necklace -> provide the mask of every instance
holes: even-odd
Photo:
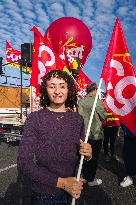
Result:
[[[62,116],[57,116],[56,119],[58,121],[62,119],[63,117],[64,119],[64,115],[60,115]],[[51,114],[55,116],[56,113],[51,111]]]
[[[54,118],[55,116],[57,121],[58,121],[62,119],[63,117],[64,119],[64,114],[63,113],[65,112],[56,112],[54,111],[50,108],[48,108],[52,115],[54,115]]]
[[[63,115],[61,116],[56,118],[58,121],[62,119],[64,116]]]

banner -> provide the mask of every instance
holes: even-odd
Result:
[[[126,42],[121,25],[119,19],[117,17],[114,27],[112,35],[107,53],[103,68],[101,77],[102,77],[105,83],[106,87],[106,92],[105,105],[107,109],[108,110],[118,115],[121,122],[135,135],[136,135],[136,79],[134,69],[127,46]]]
[[[10,42],[6,41],[6,64],[10,66],[13,66],[17,68],[20,68],[21,55],[21,51],[13,49],[9,43]],[[30,68],[25,66],[22,66],[22,71],[23,71],[27,74],[31,73],[30,72]]]
[[[86,85],[92,81],[84,74],[82,70],[79,71],[79,75],[75,77],[72,74],[67,67],[65,63],[54,51],[50,42],[44,38],[37,28],[35,26],[30,30],[34,32],[34,42],[33,47],[34,49],[33,54],[33,58],[31,74],[30,81],[30,85],[32,88],[32,111],[33,111],[37,108],[38,108],[39,99],[38,94],[39,96],[39,88],[43,79],[43,77],[48,71],[53,70],[59,69],[68,72],[74,80],[78,90],[78,94],[80,97],[84,97],[86,94]]]
[[[77,86],[79,96],[83,97],[82,98],[86,96],[87,92],[86,94],[86,87],[88,83],[89,85],[92,81],[87,77],[89,76],[86,76],[84,72],[80,69],[79,72],[79,74],[77,78],[76,77],[76,82],[77,82],[79,86]]]
[[[35,26],[30,30],[34,32],[34,43],[33,47],[34,47],[33,57],[32,68],[31,72],[30,85],[35,87],[39,87],[42,81],[42,79],[46,72],[50,71],[51,70],[56,70],[60,69],[63,70],[65,66],[65,65],[61,59],[57,56],[53,50],[51,45],[49,41],[45,39]]]
[[[12,48],[10,44],[9,45],[8,41],[6,41],[6,63],[9,63],[10,66],[14,66],[18,68],[20,68],[20,62],[21,56],[21,52]]]

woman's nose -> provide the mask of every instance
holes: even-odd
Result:
[[[55,89],[55,93],[58,94],[60,93],[60,90],[57,86]]]

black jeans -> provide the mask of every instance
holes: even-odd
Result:
[[[132,176],[136,175],[136,137],[133,137],[133,138],[129,136],[124,136],[124,140],[123,153],[123,157],[126,170],[126,175]]]
[[[115,142],[117,135],[119,127],[117,126],[113,126],[111,127],[104,127],[104,140],[103,142],[104,154],[107,155],[109,154],[109,151],[111,152],[110,153],[112,157],[115,153]],[[108,144],[109,142],[110,144],[110,150],[109,150]]]
[[[94,180],[95,178],[97,168],[98,164],[99,155],[101,148],[102,144],[102,140],[101,139],[99,140],[94,140],[90,139],[89,138],[88,143],[91,144],[92,148],[92,158],[91,160],[87,162],[88,161],[84,161],[82,173],[83,174],[83,178],[87,180],[89,182]]]
[[[61,191],[63,192],[59,194],[41,194],[33,192],[32,194],[31,205],[71,205],[72,199],[70,195],[65,192]],[[76,205],[84,205],[84,201],[82,197],[82,195],[80,198],[76,200]]]

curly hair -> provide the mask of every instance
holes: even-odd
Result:
[[[45,108],[50,105],[50,100],[48,96],[47,87],[47,80],[50,80],[52,78],[56,78],[63,79],[68,85],[68,96],[65,102],[65,105],[67,109],[74,111],[74,110],[77,106],[77,91],[74,81],[68,73],[64,71],[60,70],[53,70],[49,71],[43,78],[43,81],[40,87],[40,105],[44,108]]]

